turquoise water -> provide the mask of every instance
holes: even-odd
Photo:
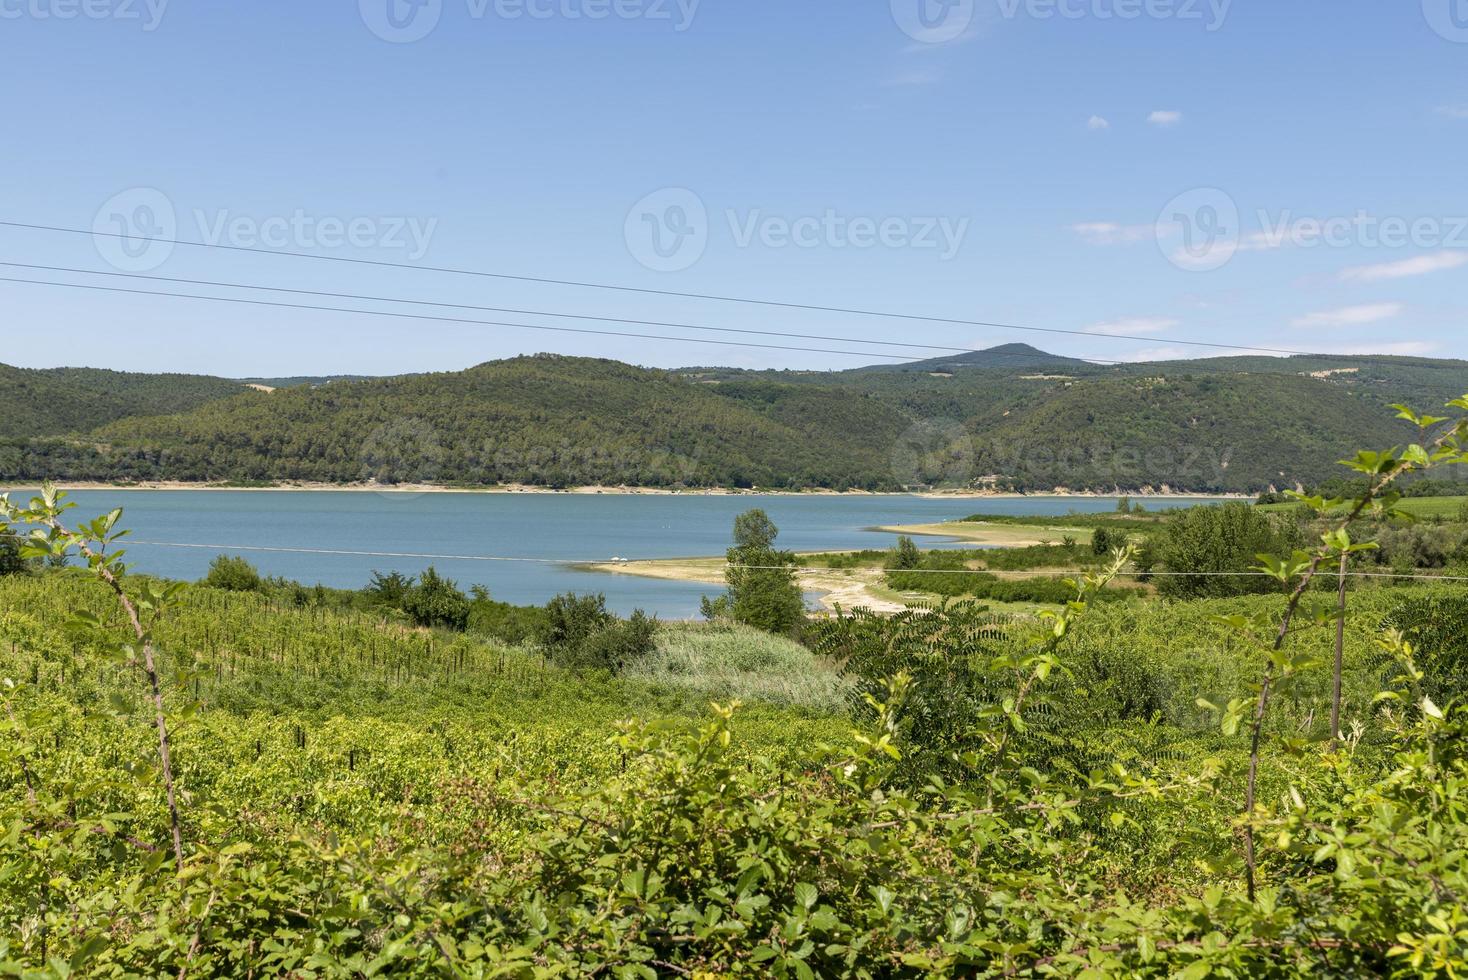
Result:
[[[430,564],[462,585],[484,584],[495,598],[517,604],[540,604],[564,590],[605,592],[609,606],[624,613],[639,607],[668,619],[696,616],[701,595],[718,591],[714,586],[588,572],[569,567],[577,562],[718,555],[728,547],[734,516],[753,507],[764,508],[781,530],[778,545],[795,551],[890,548],[896,536],[871,530],[876,525],[931,523],[981,513],[1048,515],[1115,510],[1116,498],[930,499],[906,495],[856,496],[814,495],[713,496],[447,493],[411,494],[317,491],[171,491],[110,489],[73,492],[74,517],[88,518],[119,506],[125,509],[120,525],[129,528],[128,555],[137,570],[182,580],[202,577],[217,553],[240,554],[266,574],[337,587],[360,588],[375,570],[416,574]],[[1190,505],[1196,501],[1148,499],[1148,508]],[[535,561],[473,561],[474,556],[526,559]],[[945,539],[927,538],[924,546],[941,546]],[[433,557],[389,557],[383,552]],[[322,552],[375,552],[379,554],[326,554]]]

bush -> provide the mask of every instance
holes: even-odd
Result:
[[[424,627],[438,627],[461,630],[466,627],[470,609],[468,599],[453,581],[442,578],[431,565],[424,571],[417,584],[407,590],[402,599],[402,608],[417,625]]]
[[[471,598],[467,627],[470,631],[495,638],[510,644],[519,645],[532,641],[547,618],[544,608],[519,606],[493,600],[485,587],[476,585],[471,588]]]
[[[1420,666],[1424,674],[1422,682],[1427,693],[1442,704],[1462,700],[1468,692],[1468,595],[1444,593],[1406,599],[1387,618],[1385,625],[1389,628],[1399,629],[1418,652]]]
[[[208,587],[237,592],[258,592],[262,590],[263,581],[257,569],[243,557],[219,555],[212,561],[204,583]]]
[[[363,590],[374,603],[393,609],[402,609],[408,593],[416,583],[414,579],[395,571],[385,575],[373,569],[371,583]]]
[[[566,593],[551,600],[545,608],[543,617],[537,625],[537,639],[553,663],[573,669],[603,669],[617,674],[653,650],[658,622],[637,609],[627,621],[620,620],[606,609],[604,594],[578,595]]]
[[[1273,591],[1279,584],[1268,577],[1220,574],[1246,572],[1257,566],[1261,554],[1285,557],[1304,543],[1303,529],[1296,514],[1266,514],[1247,504],[1234,502],[1220,506],[1193,507],[1173,515],[1153,541],[1149,560],[1157,560],[1168,572],[1205,574],[1175,574],[1159,577],[1159,592],[1173,598],[1223,597]]]
[[[19,543],[16,538],[10,536],[0,537],[0,576],[24,574],[30,569],[30,563],[21,557]]]

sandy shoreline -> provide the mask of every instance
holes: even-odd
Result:
[[[81,481],[57,483],[58,489],[70,491],[141,491],[328,492],[510,494],[706,496],[803,496],[914,497],[926,499],[1021,499],[1034,498],[1113,499],[1126,495],[1136,500],[1159,499],[1253,499],[1243,494],[1144,493],[1103,493],[1060,491],[1025,493],[999,493],[984,491],[877,492],[861,490],[838,491],[819,488],[795,491],[783,490],[712,488],[682,489],[617,486],[582,486],[561,489],[527,485],[507,485],[488,487],[461,487],[419,484],[382,485],[363,483],[341,484],[314,482],[289,483],[266,486],[237,486],[179,481],[144,481],[126,484]],[[38,490],[38,483],[22,483],[0,489],[13,492]]]
[[[876,612],[891,613],[901,611],[906,605],[881,596],[883,570],[879,568],[831,569],[805,567],[796,569],[797,583],[803,592],[819,594],[822,607],[829,612],[861,606]],[[724,572],[726,561],[725,557],[702,557],[694,558],[656,559],[595,563],[577,566],[583,570],[658,579],[701,583],[722,588],[725,583]]]

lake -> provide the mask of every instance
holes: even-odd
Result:
[[[588,572],[570,566],[582,562],[719,555],[729,546],[734,516],[753,507],[763,508],[780,528],[779,547],[800,551],[888,548],[896,536],[872,530],[874,526],[940,522],[978,513],[1045,515],[1114,511],[1118,498],[1062,497],[932,499],[908,495],[681,495],[446,493],[383,493],[346,491],[108,490],[72,491],[73,522],[124,507],[120,526],[131,529],[127,559],[140,571],[171,578],[199,579],[217,553],[241,554],[265,574],[342,588],[362,588],[375,570],[417,574],[430,564],[465,588],[474,583],[485,585],[496,599],[517,604],[542,604],[560,591],[605,592],[610,607],[624,614],[638,607],[669,620],[696,617],[700,596],[718,591],[715,586]],[[1192,505],[1197,500],[1146,498],[1149,510]],[[944,539],[926,538],[924,547],[943,546]]]

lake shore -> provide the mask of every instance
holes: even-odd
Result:
[[[877,568],[833,569],[815,568],[797,568],[796,581],[803,592],[817,594],[824,611],[862,607],[885,613],[894,613],[906,608],[906,604],[890,594],[883,581],[883,569]],[[722,557],[654,559],[586,564],[576,567],[587,571],[649,578],[703,583],[723,587],[726,559]]]
[[[306,481],[256,486],[235,486],[226,484],[179,481],[145,481],[123,484],[88,481],[57,482],[57,489],[72,491],[222,491],[245,492],[368,492],[384,494],[424,494],[428,493],[491,494],[704,496],[795,496],[916,497],[924,499],[991,499],[1000,500],[1042,498],[1111,499],[1126,496],[1137,500],[1156,499],[1254,499],[1248,494],[1224,494],[1138,492],[1105,493],[1060,489],[1027,493],[1005,493],[979,490],[961,491],[880,492],[861,490],[840,491],[821,488],[798,490],[741,489],[720,487],[680,489],[656,487],[608,486],[593,485],[562,488],[518,484],[478,487],[465,487],[431,484],[411,484],[333,483]],[[33,481],[0,488],[9,492],[30,491],[40,488]]]

